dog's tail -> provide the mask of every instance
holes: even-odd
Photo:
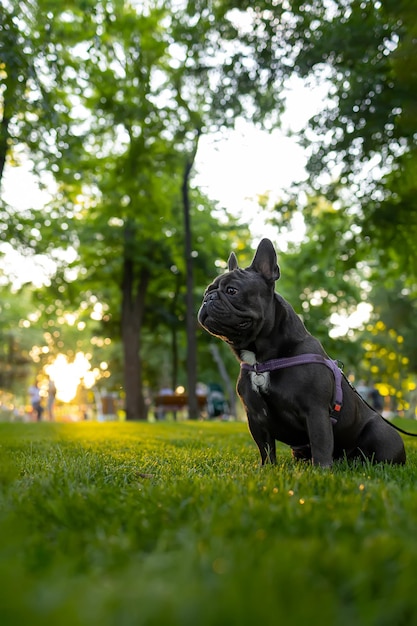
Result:
[[[401,428],[396,425],[382,416],[376,409],[367,402],[352,384],[343,372],[342,373],[345,379],[349,385],[353,390],[368,407],[379,415],[383,421],[384,421],[393,428],[399,432],[405,435],[413,437],[417,437],[417,433],[412,433]]]

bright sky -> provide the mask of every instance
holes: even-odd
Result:
[[[234,214],[240,216],[249,223],[255,240],[269,234],[259,213],[257,196],[269,193],[272,201],[280,199],[293,182],[304,179],[307,156],[294,137],[289,137],[287,132],[296,133],[305,126],[309,118],[321,109],[326,88],[311,90],[305,87],[298,80],[293,82],[293,88],[287,91],[287,111],[282,117],[282,130],[275,130],[271,132],[261,131],[248,122],[238,120],[235,130],[226,131],[220,136],[202,136],[196,161],[196,172],[195,183],[203,189],[208,195]],[[276,238],[276,233],[270,233],[271,237]]]
[[[304,168],[306,159],[301,148],[296,144],[295,140],[284,136],[281,131],[265,132],[256,129],[248,123],[240,122],[235,130],[226,132],[220,139],[212,136],[202,138],[196,161],[196,170],[195,183],[211,198],[219,201],[222,206],[249,223],[255,241],[266,235],[276,238],[276,230],[266,227],[259,211],[258,196],[268,193],[272,201],[280,199],[285,189],[289,188],[293,182],[304,178],[305,174]]]
[[[277,194],[305,175],[305,157],[302,150],[293,139],[284,136],[282,132],[277,130],[270,133],[258,130],[248,123],[239,122],[235,131],[227,131],[222,137],[218,138],[212,136],[202,137],[196,162],[197,177],[194,181],[210,195],[220,200],[225,207],[235,214],[248,207],[252,207],[257,195],[268,191]]]

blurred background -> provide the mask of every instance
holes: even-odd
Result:
[[[195,318],[206,286],[224,267],[232,249],[243,267],[249,264],[260,237],[269,236],[277,248],[282,275],[277,287],[333,358],[340,360],[354,385],[386,415],[416,418],[417,390],[417,175],[417,21],[411,0],[342,0],[301,2],[165,0],[74,0],[63,4],[47,0],[1,0],[0,19],[0,420],[62,420],[242,418],[233,387],[240,368],[228,348],[199,329]]]

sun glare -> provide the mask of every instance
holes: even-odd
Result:
[[[81,380],[86,388],[90,388],[94,385],[100,374],[96,369],[92,370],[91,365],[85,354],[81,352],[78,352],[73,362],[69,362],[65,355],[59,354],[53,363],[45,367],[46,374],[54,381],[57,391],[56,397],[63,402],[70,402],[76,395]]]

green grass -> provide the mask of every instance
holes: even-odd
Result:
[[[244,423],[76,424],[5,424],[0,424],[0,625],[5,626],[134,626],[276,625],[319,624],[323,626],[403,626],[417,623],[417,493],[417,443],[406,437],[408,460],[406,467],[336,465],[331,472],[293,462],[287,448],[279,448],[278,466],[259,468],[257,450]],[[403,422],[408,429],[417,427],[414,422]]]

